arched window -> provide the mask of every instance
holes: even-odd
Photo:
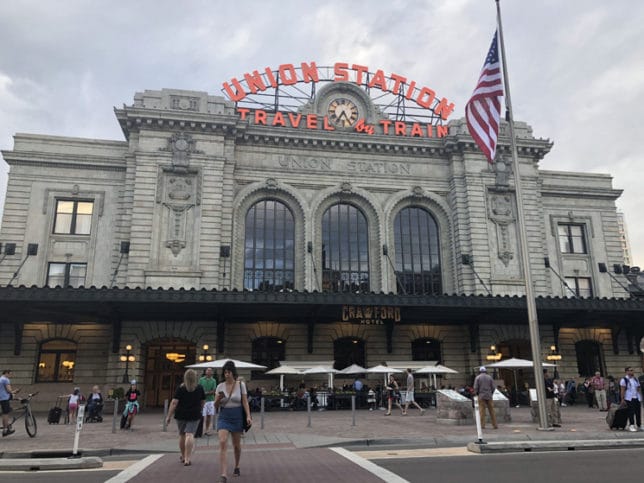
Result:
[[[252,350],[251,359],[253,363],[266,366],[268,371],[279,366],[279,362],[285,360],[285,342],[283,339],[275,337],[258,337],[252,341]],[[262,378],[265,371],[252,371],[252,379]]]
[[[322,218],[322,249],[323,291],[332,292],[346,292],[369,291],[369,282],[368,227],[366,219],[363,213],[355,207],[347,204],[336,204],[327,209]]]
[[[584,340],[576,342],[575,346],[578,368],[578,374],[583,377],[589,377],[594,376],[595,372],[598,371],[602,374],[606,374],[601,346],[598,342],[591,340]]]
[[[440,364],[442,360],[441,353],[441,344],[439,340],[432,338],[420,338],[412,341],[412,360],[417,361],[438,361]]]
[[[341,370],[353,364],[355,364],[366,367],[365,346],[364,340],[353,337],[342,337],[344,338],[339,338],[334,341],[334,369]]]
[[[395,251],[395,262],[398,292],[410,294],[438,294],[442,292],[438,229],[436,221],[426,210],[416,207],[409,207],[401,210],[396,216],[394,223]]]
[[[294,288],[294,218],[292,213],[283,203],[273,200],[263,200],[252,206],[246,214],[245,229],[244,286],[247,289],[267,291],[274,291]]]
[[[75,342],[65,339],[54,339],[42,343],[40,347],[38,367],[36,382],[72,382],[75,368],[77,344]]]

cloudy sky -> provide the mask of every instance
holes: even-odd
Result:
[[[327,0],[323,1],[267,0],[224,1],[172,0],[55,0],[0,1],[0,149],[13,149],[13,133],[20,132],[123,140],[112,107],[132,103],[134,93],[146,89],[179,88],[205,91],[219,96],[222,82],[256,69],[306,61],[328,66],[339,61],[357,63],[403,75],[431,88],[457,105],[452,118],[463,117],[465,104],[475,84],[495,27],[496,10],[494,0]],[[554,146],[541,165],[544,169],[611,173],[616,188],[625,190],[617,206],[625,212],[635,264],[644,265],[644,202],[641,110],[644,102],[644,3],[640,0],[609,2],[602,0],[501,0],[514,117],[533,126],[535,136],[553,140]],[[8,166],[0,160],[0,205],[3,201]]]

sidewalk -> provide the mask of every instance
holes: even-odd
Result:
[[[430,409],[422,417],[418,411],[410,409],[408,417],[396,412],[387,418],[381,410],[370,411],[366,410],[356,411],[353,427],[351,410],[311,412],[311,427],[308,427],[308,415],[306,411],[272,411],[264,414],[264,426],[262,430],[260,413],[253,413],[254,427],[243,437],[243,444],[248,447],[299,448],[338,446],[377,446],[410,445],[431,448],[465,446],[478,440],[475,425],[457,426],[435,423],[435,409]],[[552,431],[541,431],[537,429],[538,424],[531,421],[530,408],[511,408],[512,422],[500,422],[498,431],[489,427],[482,437],[493,449],[502,443],[515,445],[524,449],[537,448],[540,442],[557,443],[563,447],[571,446],[568,441],[591,447],[604,447],[608,444],[631,447],[644,445],[644,432],[610,431],[605,421],[606,413],[583,406],[561,408],[563,426]],[[164,433],[162,426],[163,414],[158,410],[147,410],[136,417],[131,431],[118,430],[112,434],[112,418],[107,414],[103,423],[84,424],[80,437],[79,452],[84,456],[100,456],[138,452],[145,453],[178,452],[178,437],[174,421]],[[0,469],[3,459],[36,456],[70,455],[73,445],[76,425],[48,425],[45,414],[37,414],[38,432],[36,438],[29,438],[19,420],[15,435],[0,439]],[[217,448],[216,436],[197,439],[197,446]]]

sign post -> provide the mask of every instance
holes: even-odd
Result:
[[[74,458],[78,457],[78,449],[80,433],[82,429],[83,425],[85,406],[83,405],[78,405],[78,412],[77,416],[76,427],[73,446],[72,457]]]
[[[479,400],[478,396],[474,396],[473,400],[474,404],[474,413],[477,430],[477,438],[476,444],[487,444],[483,439],[480,414],[479,407]]]

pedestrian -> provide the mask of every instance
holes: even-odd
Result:
[[[420,411],[422,416],[425,412],[414,399],[414,377],[411,368],[407,368],[407,382],[405,400],[405,407],[404,405],[403,415],[407,415],[407,411],[410,404],[412,404],[417,407]]]
[[[641,422],[641,406],[642,394],[640,384],[637,378],[634,377],[633,370],[631,367],[625,367],[625,375],[620,381],[622,407],[627,407],[628,409],[629,426],[628,430],[632,432],[638,431],[642,431]]]
[[[121,429],[130,429],[135,416],[138,414],[139,406],[139,399],[142,393],[137,388],[137,380],[132,380],[129,388],[125,395],[126,404],[122,415],[121,424]]]
[[[217,384],[216,378],[213,377],[213,368],[206,368],[205,375],[200,378],[199,383],[202,387],[204,391],[206,399],[205,400],[205,404],[203,408],[203,415],[204,421],[203,428],[203,432],[206,436],[210,436],[215,414],[215,408],[214,404],[215,398],[215,391]]]
[[[217,427],[220,450],[220,483],[227,483],[227,443],[229,433],[232,437],[235,464],[233,475],[240,476],[241,439],[243,427],[244,412],[246,416],[246,423],[251,426],[252,420],[248,402],[246,384],[237,380],[237,372],[234,362],[229,359],[222,368],[222,381],[216,388],[217,395],[215,401],[215,406],[219,413]]]
[[[390,374],[389,377],[388,385],[386,386],[387,394],[388,408],[385,414],[387,416],[391,415],[392,406],[394,402],[402,412],[404,412],[402,407],[399,402],[399,387],[395,378],[393,374]]]
[[[68,406],[69,422],[74,423],[76,419],[79,405],[84,401],[84,396],[82,395],[79,387],[75,387],[72,393],[60,397],[68,397]]]
[[[179,432],[180,461],[186,466],[191,466],[191,456],[193,452],[195,443],[194,436],[200,421],[205,403],[206,397],[203,387],[197,381],[197,373],[192,369],[187,369],[184,374],[183,378],[183,382],[176,390],[168,411],[166,423],[169,424],[172,417],[176,419]]]
[[[495,384],[493,378],[488,374],[485,366],[481,366],[479,370],[479,374],[475,379],[473,388],[475,393],[478,397],[479,407],[479,411],[482,429],[485,429],[486,421],[486,415],[485,410],[487,407],[490,417],[490,419],[494,429],[498,429],[498,428],[493,401],[493,394],[495,390]]]
[[[2,415],[2,437],[8,436],[14,433],[15,431],[11,426],[9,419],[9,415],[12,410],[10,402],[13,397],[19,390],[13,390],[11,386],[10,378],[12,371],[8,369],[2,371],[2,376],[0,376],[0,404]]]
[[[554,427],[561,427],[561,417],[553,380],[550,376],[548,370],[544,369],[543,373],[546,392],[546,404],[548,420],[548,425]]]
[[[601,375],[599,371],[596,371],[594,376],[591,380],[591,384],[594,392],[594,397],[600,412],[607,411],[608,407],[607,404],[606,383],[604,379]]]

